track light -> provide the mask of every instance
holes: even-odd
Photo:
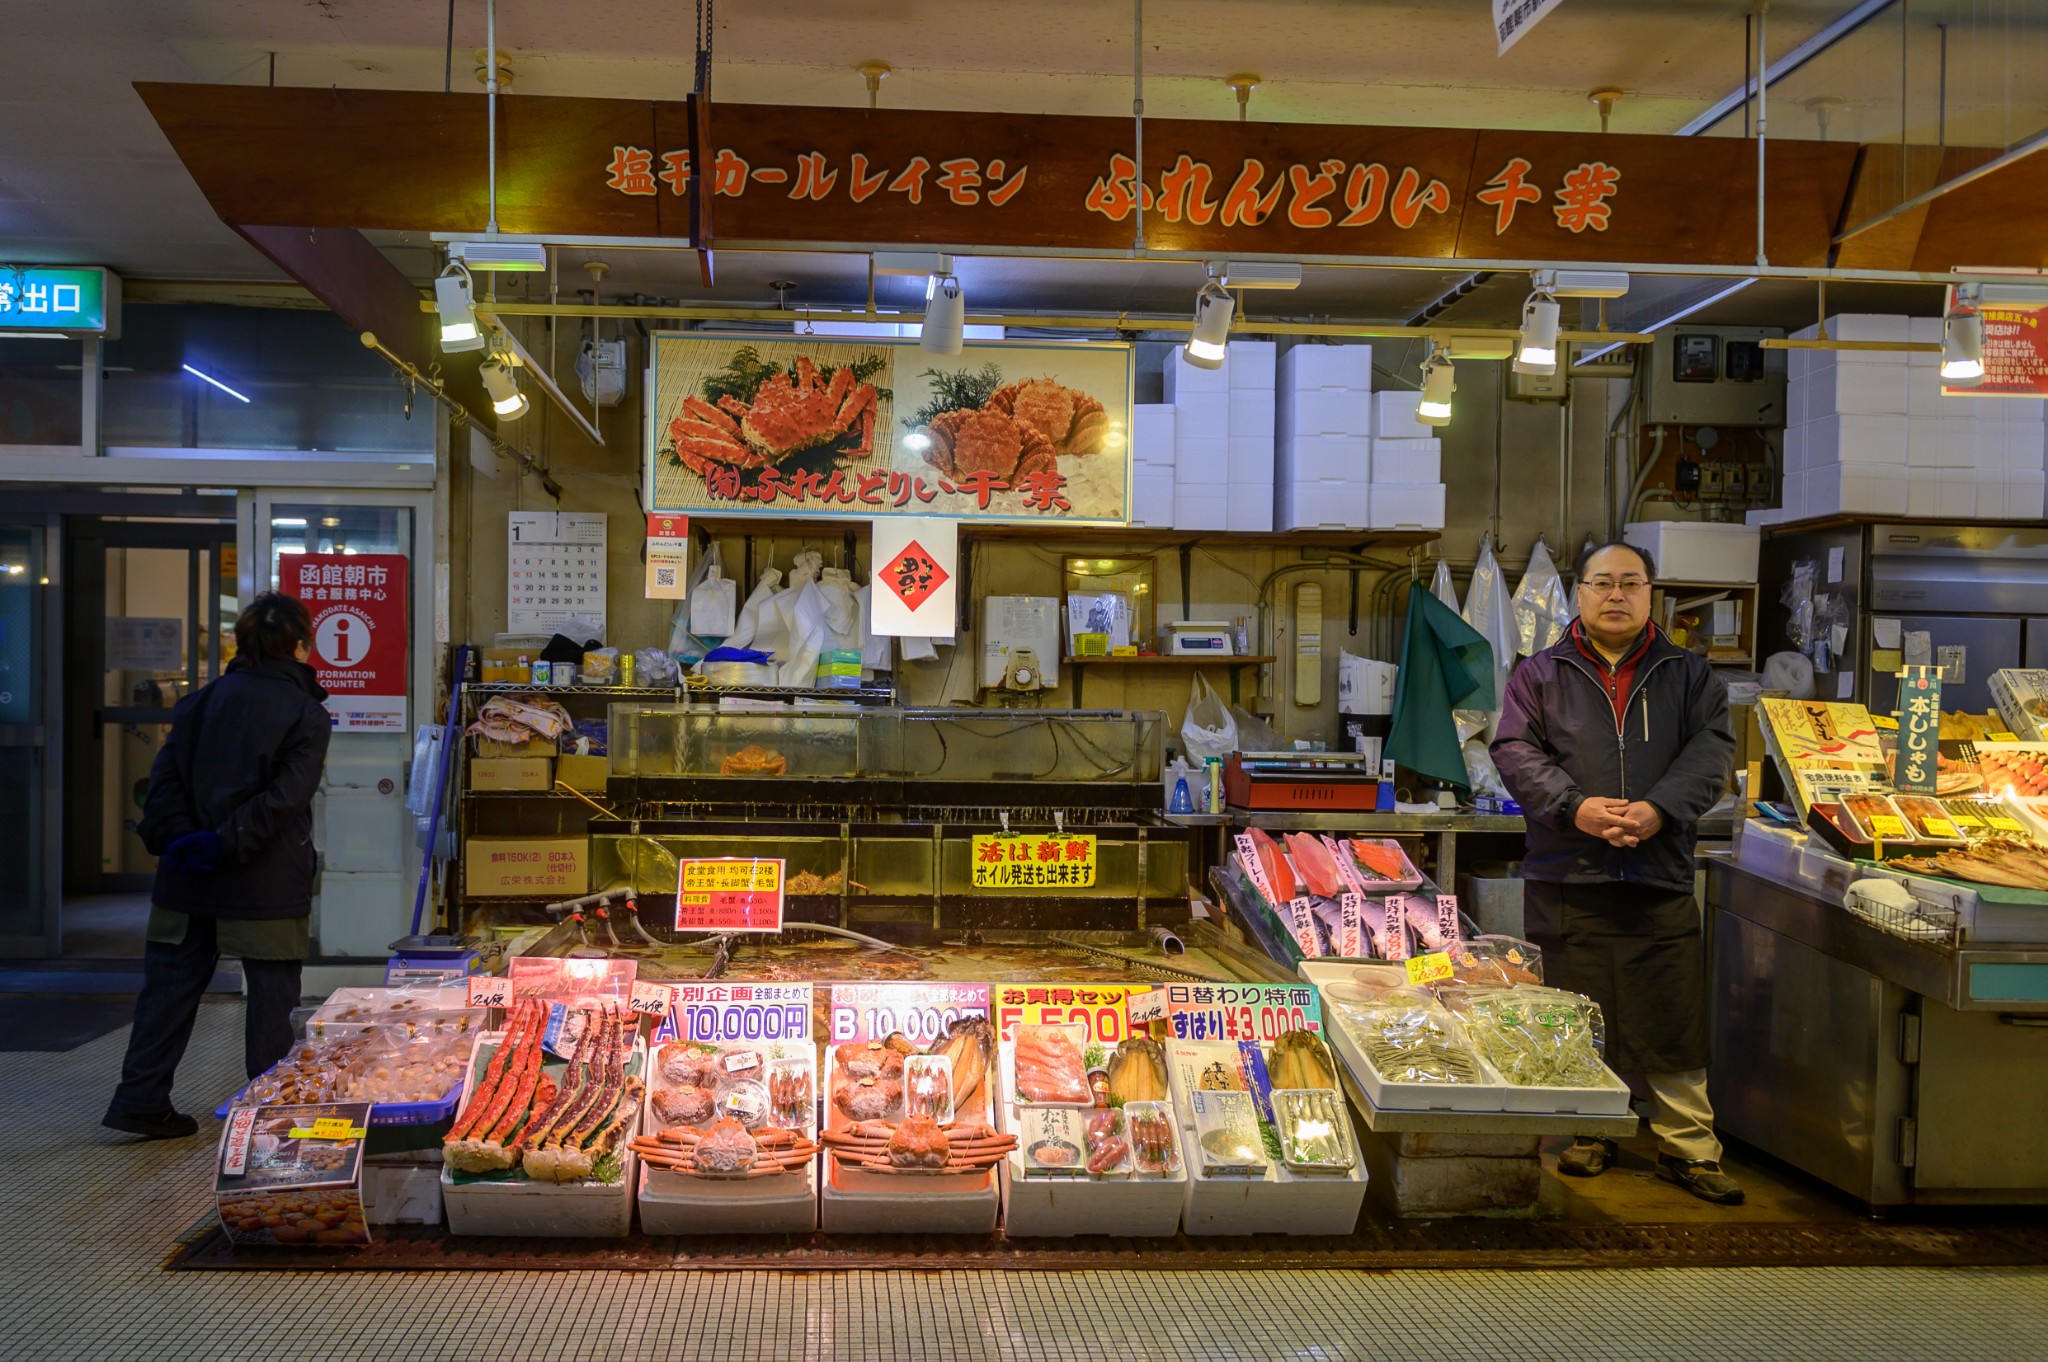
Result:
[[[435,281],[436,302],[441,327],[440,344],[444,353],[464,352],[484,348],[486,342],[475,313],[470,275],[460,264],[452,264]]]
[[[501,421],[515,420],[524,415],[530,406],[529,401],[520,390],[513,368],[502,354],[494,353],[480,368],[480,377],[493,403],[493,410]]]
[[[1985,375],[1983,356],[1984,333],[1982,315],[1965,304],[1960,305],[1945,318],[1943,347],[1940,375],[1945,385],[1957,387],[1975,387],[1983,382]]]
[[[1197,299],[1193,332],[1183,348],[1186,361],[1196,367],[1213,370],[1221,368],[1227,352],[1228,333],[1234,315],[1235,303],[1231,295],[1213,281],[1204,286]]]
[[[1455,390],[1454,366],[1449,356],[1440,349],[1435,349],[1423,365],[1421,399],[1417,411],[1417,418],[1421,423],[1432,426],[1448,425],[1452,414],[1452,395]]]
[[[959,355],[963,349],[965,307],[963,291],[956,275],[935,273],[928,276],[926,308],[920,334],[920,348],[926,352],[939,355]]]
[[[1514,372],[1547,376],[1556,371],[1557,342],[1560,320],[1560,306],[1555,300],[1541,293],[1533,293],[1525,301],[1522,314],[1519,344],[1513,364]]]

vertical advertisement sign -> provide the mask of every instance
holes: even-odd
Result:
[[[309,661],[328,696],[326,703],[336,732],[407,732],[408,617],[406,556],[387,554],[306,554],[288,556],[280,572],[282,591],[303,601],[312,615],[313,645]]]

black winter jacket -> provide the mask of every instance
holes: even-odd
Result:
[[[1578,648],[1575,623],[1565,639],[1526,660],[1512,676],[1491,753],[1505,783],[1522,807],[1527,827],[1524,878],[1552,882],[1625,881],[1691,893],[1697,822],[1724,792],[1734,753],[1725,687],[1702,658],[1655,634],[1637,669],[1621,723],[1591,661]],[[1573,822],[1581,802],[1590,796],[1648,802],[1659,811],[1665,827],[1635,848],[1621,848],[1582,833]]]
[[[311,808],[329,746],[330,719],[312,669],[296,660],[237,656],[223,676],[178,703],[168,739],[153,764],[139,833],[148,851],[159,857],[177,838],[196,831],[215,830],[224,842],[219,864],[209,872],[181,876],[158,864],[152,900],[162,908],[221,918],[274,919],[309,915],[316,867]]]

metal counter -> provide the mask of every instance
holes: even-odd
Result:
[[[1913,1204],[2030,1204],[2048,1202],[2048,988],[2048,946],[1948,945],[1903,940],[1869,925],[1836,905],[1744,870],[1724,856],[1706,856],[1714,1054],[1712,1090],[1719,1128],[1877,1207]]]

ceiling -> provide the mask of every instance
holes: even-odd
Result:
[[[226,281],[275,280],[276,271],[213,215],[131,87],[150,80],[420,89],[475,88],[486,6],[477,0],[0,0],[10,59],[0,98],[0,259],[108,264],[129,278]],[[1588,91],[1609,84],[1626,91],[1611,119],[1614,131],[1674,133],[1741,85],[1750,0],[1566,0],[1506,55],[1495,56],[1488,0],[1149,0],[1143,6],[1144,99],[1148,117],[1231,118],[1237,112],[1224,75],[1256,72],[1251,115],[1276,121],[1595,129]],[[1104,0],[728,0],[716,7],[713,90],[721,101],[834,105],[866,102],[857,61],[890,62],[878,99],[888,107],[1129,115],[1132,95],[1132,6]],[[1831,137],[2010,144],[2048,124],[2048,4],[2019,0],[1897,0],[1771,91],[1772,134],[1815,137],[1824,106]],[[690,84],[693,6],[629,0],[499,0],[498,35],[513,94],[678,97]],[[705,291],[687,254],[620,250],[560,253],[562,296],[589,286],[581,265],[594,254],[610,265],[603,294],[772,305],[781,278],[792,306],[863,304],[867,296],[866,258],[806,253],[721,253],[718,289]],[[1183,312],[1200,278],[1184,264],[975,258],[960,266],[973,309]],[[1297,294],[1252,296],[1249,313],[1406,320],[1467,276],[1464,271],[1314,268]],[[1852,0],[1774,0],[1768,12],[1768,50],[1776,58],[1861,6]],[[1717,306],[1748,321],[1801,325],[1813,314],[1812,285],[1767,281]],[[1444,319],[1477,324],[1511,318],[1526,286],[1519,278],[1483,282]],[[1830,290],[1830,305],[1929,311],[1913,289]],[[389,233],[378,240],[409,275],[425,279],[436,264],[428,242]],[[877,289],[881,306],[921,303],[917,281],[894,279]],[[1683,281],[1642,289],[1633,302],[1649,310],[1690,286]],[[1703,132],[1742,135],[1739,109]]]

